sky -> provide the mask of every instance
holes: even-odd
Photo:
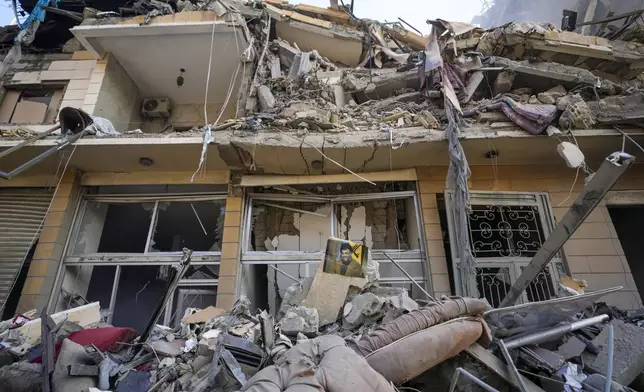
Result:
[[[425,20],[439,18],[450,21],[457,21],[468,22],[481,11],[483,0],[354,0],[354,12],[358,18],[367,18],[382,21],[397,21],[398,16],[403,19],[425,34],[430,32]],[[10,1],[0,0],[0,26],[9,25],[13,19],[13,12]],[[304,3],[324,7],[329,7],[329,0],[290,0],[290,3]],[[345,4],[350,4],[350,0],[345,0]]]
[[[450,21],[470,22],[472,18],[482,10],[483,0],[354,0],[354,12],[357,17],[391,22],[397,21],[399,17],[403,19],[425,34],[429,34],[429,28],[425,20],[438,18]],[[289,3],[303,3],[327,8],[330,0],[290,0]],[[350,5],[350,0],[343,0],[346,5]]]

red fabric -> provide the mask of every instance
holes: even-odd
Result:
[[[93,344],[102,352],[108,351],[115,352],[119,351],[123,345],[119,343],[128,343],[135,339],[138,335],[137,331],[131,328],[117,327],[108,327],[102,328],[87,329],[71,333],[67,338],[76,343],[85,346]],[[63,342],[56,344],[55,358],[58,357]],[[42,359],[40,356],[34,359],[33,363],[41,363]]]
[[[137,331],[131,328],[119,327],[107,327],[105,328],[86,329],[79,331],[73,332],[67,337],[72,341],[83,346],[93,344],[102,352],[106,351],[115,352],[120,350],[123,345],[119,343],[128,343],[138,336]]]

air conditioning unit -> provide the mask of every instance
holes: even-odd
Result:
[[[171,104],[169,98],[157,98],[153,99],[144,99],[142,105],[142,113],[143,117],[148,119],[157,118],[167,118],[170,116],[171,108]]]

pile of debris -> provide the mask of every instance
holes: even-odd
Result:
[[[422,127],[434,130],[444,130],[448,123],[443,102],[447,96],[471,125],[496,129],[521,128],[533,134],[556,134],[567,130],[640,123],[644,117],[641,109],[644,99],[639,78],[641,71],[639,64],[644,57],[644,45],[637,42],[614,41],[560,30],[548,23],[515,22],[487,31],[472,25],[441,20],[427,21],[433,28],[428,38],[403,29],[401,25],[390,25],[358,18],[345,8],[336,10],[266,1],[262,3],[253,2],[254,10],[262,10],[262,19],[250,31],[254,34],[255,72],[247,104],[247,116],[232,129],[295,130],[302,135],[308,132],[387,131],[398,128]],[[333,41],[344,50],[354,50],[351,59],[335,52],[334,44],[320,43],[318,47],[299,48],[294,30],[302,31],[319,30],[321,40]],[[442,69],[449,80],[451,91],[445,91]],[[243,2],[231,2],[230,8],[238,6],[244,17]]]
[[[228,312],[217,308],[187,309],[177,329],[155,324],[190,260],[188,252],[177,267],[165,294],[145,331],[140,335],[131,328],[110,326],[102,322],[98,301],[49,316],[44,310],[37,319],[34,311],[0,323],[0,383],[5,391],[51,391],[55,392],[108,391],[128,392],[159,391],[285,391],[295,388],[305,391],[395,391],[401,385],[420,391],[441,390],[470,390],[471,384],[458,380],[461,376],[490,391],[516,389],[524,391],[604,390],[605,374],[612,380],[612,391],[628,391],[627,385],[639,385],[644,379],[644,312],[628,314],[594,301],[621,288],[492,310],[486,299],[447,297],[436,300],[426,293],[426,300],[411,300],[406,289],[379,286],[378,264],[368,256],[360,277],[328,272],[322,264],[314,277],[298,281],[289,287],[276,317],[263,310],[252,311],[250,301],[242,295]]]

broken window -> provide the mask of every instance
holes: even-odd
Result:
[[[225,199],[185,201],[172,201],[162,200],[135,202],[131,200],[103,201],[99,200],[86,200],[80,213],[82,217],[76,231],[76,238],[72,254],[77,255],[100,253],[133,253],[164,252],[181,252],[184,247],[199,252],[220,252],[225,210]]]
[[[371,249],[391,249],[402,250],[419,249],[420,240],[418,234],[415,217],[408,214],[409,203],[414,199],[392,199],[360,201],[338,204],[336,208],[337,227],[336,231],[339,238],[366,244]]]
[[[268,307],[272,312],[276,312],[287,289],[297,280],[315,275],[327,243],[331,236],[366,244],[371,250],[372,258],[380,264],[381,283],[406,287],[414,298],[425,298],[422,293],[412,288],[412,284],[405,274],[382,253],[392,256],[421,286],[427,282],[418,215],[416,192],[406,183],[389,183],[380,187],[375,193],[365,193],[374,187],[367,184],[351,184],[292,187],[277,187],[287,193],[250,192],[246,211],[247,221],[244,228],[244,245],[242,255],[242,290],[251,300],[254,305]],[[363,192],[346,194],[353,190]]]
[[[179,263],[184,246],[194,251],[191,264],[160,316],[158,323],[173,327],[178,326],[187,308],[215,306],[218,281],[221,244],[225,211],[225,194],[187,193],[185,187],[113,187],[91,188],[80,205],[70,238],[70,250],[64,260],[65,272],[57,284],[60,289],[56,302],[58,311],[99,300],[102,313],[106,321],[116,326],[131,327],[141,332],[148,322],[159,301],[163,298],[170,280],[172,268]],[[211,190],[195,187],[195,191]]]
[[[28,89],[8,89],[0,105],[0,123],[29,124],[51,124],[55,123],[62,99],[63,95],[63,88],[32,88]]]
[[[472,280],[472,286],[479,291],[470,295],[486,298],[494,306],[498,306],[522,271],[539,249],[554,226],[554,222],[546,194],[504,193],[471,192],[471,211],[468,216],[468,228],[470,249],[476,263],[474,276],[464,276],[459,266],[458,253],[455,247],[457,241],[446,240],[451,250],[452,274],[456,289],[456,294],[467,295],[467,279]],[[538,301],[550,299],[556,295],[555,282],[558,278],[559,271],[563,271],[562,259],[559,255],[529,286],[523,296],[523,300]],[[456,230],[454,226],[455,222],[451,213],[451,194],[446,194],[444,199],[439,195],[440,205],[446,205],[446,214],[449,226],[449,235],[454,237]]]
[[[248,249],[254,251],[318,251],[326,246],[326,241],[331,235],[331,208],[330,203],[321,203],[301,201],[276,201],[254,200],[251,219],[251,226],[250,241]]]

